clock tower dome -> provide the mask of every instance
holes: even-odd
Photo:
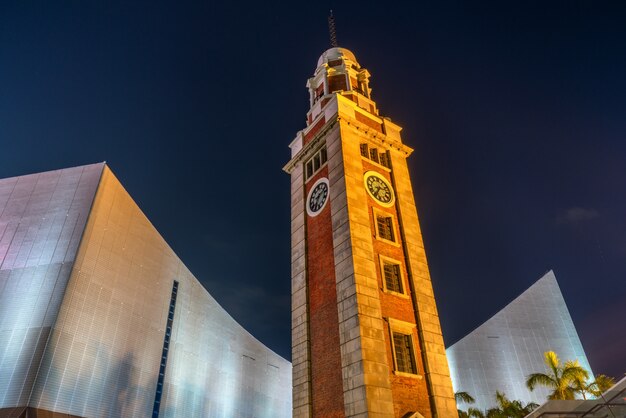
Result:
[[[401,141],[400,127],[380,115],[371,93],[369,72],[360,66],[352,52],[343,48],[334,47],[321,54],[314,75],[306,82],[310,95],[310,108],[307,114],[307,126],[297,134],[291,145],[291,159],[284,168],[291,176],[292,344],[293,382],[293,417],[458,417],[433,290],[430,277],[406,159],[413,151]]]

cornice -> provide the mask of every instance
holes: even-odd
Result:
[[[367,135],[367,139],[374,143],[376,145],[388,149],[398,151],[404,155],[404,157],[408,157],[414,150],[401,142],[391,139],[385,134],[373,129],[358,121],[352,119],[339,117],[338,119],[345,121],[347,125],[359,133],[363,133]]]
[[[318,146],[322,139],[329,130],[337,123],[340,118],[339,117],[335,117],[327,122],[323,128],[316,134],[310,142],[303,146],[303,148],[283,167],[283,171],[289,174],[293,171],[295,165],[313,156],[313,155],[317,150]]]

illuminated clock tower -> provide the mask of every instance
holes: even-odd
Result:
[[[353,53],[346,49],[334,47],[321,54],[314,75],[306,82],[310,93],[310,109],[307,114],[307,125],[291,143],[291,159],[284,169],[291,177],[292,311],[293,417],[458,417],[433,290],[429,273],[406,159],[413,150],[402,143],[399,126],[381,116],[371,96],[368,71],[360,66]]]

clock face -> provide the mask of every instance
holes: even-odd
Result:
[[[326,204],[328,200],[329,190],[329,184],[327,178],[321,178],[314,183],[309,192],[306,203],[306,209],[309,216],[316,216],[322,211]]]
[[[369,195],[378,202],[381,206],[390,207],[394,204],[395,199],[392,187],[384,177],[376,172],[372,171],[369,171],[364,174],[364,181],[366,189]]]

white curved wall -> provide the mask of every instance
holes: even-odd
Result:
[[[102,173],[97,191],[59,310],[36,377],[33,381],[29,407],[83,417],[151,417],[173,281],[179,281],[178,294],[159,417],[286,417],[291,415],[291,364],[265,347],[231,318],[192,275],[165,242],[106,166],[95,165]],[[0,409],[26,405],[23,398],[13,398],[0,404]],[[4,361],[0,366],[3,371],[9,362]],[[37,301],[39,307],[46,301]]]
[[[503,392],[511,399],[542,404],[550,391],[540,387],[531,392],[525,387],[526,378],[529,374],[537,372],[546,372],[543,358],[545,351],[555,351],[561,360],[578,360],[583,367],[592,371],[553,272],[549,271],[540,279],[508,305],[472,332],[446,350],[450,367],[454,390],[467,392],[477,400],[474,405],[459,404],[459,409],[467,410],[468,406],[484,410],[495,406],[495,396],[496,390]]]

